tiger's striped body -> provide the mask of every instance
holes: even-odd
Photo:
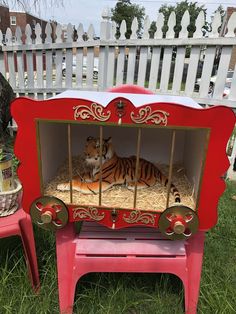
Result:
[[[93,167],[92,173],[85,174],[82,179],[76,176],[72,181],[72,188],[83,193],[84,194],[99,193],[99,181],[100,173],[101,171],[101,177],[102,191],[108,190],[115,185],[126,185],[128,189],[133,190],[135,186],[136,156],[128,157],[118,157],[114,151],[110,138],[107,140],[103,140],[102,153],[102,169],[100,170],[100,148],[99,139],[88,137],[85,149],[85,155],[87,163]],[[162,172],[152,163],[144,159],[140,158],[139,163],[137,179],[137,189],[146,188],[153,186],[158,182],[165,186],[168,186],[168,178],[162,174]],[[175,198],[175,202],[180,202],[180,195],[176,187],[171,182],[170,190]],[[57,189],[62,191],[69,190],[70,186],[69,182],[57,185]]]

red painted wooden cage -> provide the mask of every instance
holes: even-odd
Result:
[[[61,229],[68,223],[82,220],[93,221],[114,229],[139,225],[157,228],[168,238],[175,239],[188,238],[198,230],[207,231],[217,223],[217,206],[219,199],[225,188],[223,176],[229,165],[226,153],[226,145],[235,123],[234,113],[228,107],[220,106],[204,109],[189,98],[154,95],[135,87],[108,92],[92,92],[68,91],[48,100],[38,101],[23,97],[16,99],[12,105],[12,114],[18,126],[18,132],[14,151],[20,162],[18,174],[23,186],[23,207],[26,212],[30,212],[34,222],[45,229]],[[118,156],[126,157],[135,155],[137,168],[142,158],[151,162],[164,173],[167,180],[165,186],[157,182],[157,186],[140,190],[136,187],[138,179],[134,177],[134,187],[132,191],[122,186],[116,186],[102,193],[101,180],[99,180],[99,194],[93,194],[84,199],[80,192],[74,190],[72,186],[73,177],[78,174],[86,140],[90,136],[100,139],[99,146],[100,156],[102,160],[102,138],[112,137],[113,146]],[[56,179],[69,182],[71,188],[67,191],[57,191]],[[172,181],[181,194],[181,203],[176,203],[171,192]],[[141,170],[133,169],[136,176]]]

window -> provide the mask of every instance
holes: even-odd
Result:
[[[10,16],[10,21],[11,25],[16,25],[16,16]]]
[[[233,78],[234,71],[228,71],[227,74],[227,78]]]

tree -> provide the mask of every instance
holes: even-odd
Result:
[[[137,18],[138,22],[138,36],[140,36],[143,25],[143,22],[145,14],[145,8],[140,6],[136,4],[132,4],[130,0],[118,0],[115,6],[115,8],[111,9],[112,15],[111,19],[116,22],[117,26],[117,37],[119,37],[119,30],[122,20],[126,20],[127,30],[126,35],[129,39],[132,32],[131,29],[132,22],[135,17]]]
[[[221,21],[222,23],[226,12],[225,11],[222,5],[218,5],[220,6],[214,11],[214,14],[218,12],[220,13],[221,17]]]
[[[157,29],[156,24],[155,20],[154,22],[153,20],[150,26],[149,32],[150,36],[150,38],[154,38],[154,35]]]
[[[41,7],[47,8],[50,7],[57,7],[62,6],[62,8],[64,4],[64,0],[0,0],[0,4],[8,6],[17,7],[27,12],[31,12],[33,7],[35,11],[41,11]]]
[[[165,4],[160,7],[159,12],[163,14],[164,16],[164,21],[163,34],[165,38],[165,36],[168,29],[168,25],[167,25],[170,14],[174,11],[176,15],[176,25],[174,29],[175,31],[175,37],[178,37],[179,33],[181,30],[181,22],[183,15],[186,10],[188,10],[190,15],[190,25],[188,26],[189,36],[190,37],[192,37],[194,32],[195,32],[195,23],[198,15],[202,10],[204,13],[206,17],[206,10],[203,5],[199,6],[197,2],[188,2],[188,0],[185,0],[178,3],[174,6]],[[155,30],[155,22],[152,22],[151,31],[151,35]],[[204,28],[206,32],[208,29],[208,24],[207,21],[203,27]]]
[[[225,30],[226,24],[224,20],[224,17],[226,17],[226,13],[222,5],[220,5],[214,12],[212,16],[211,15],[212,20],[214,16],[218,11],[220,13],[221,19],[220,36],[223,36],[224,32],[225,34],[226,28]],[[216,50],[215,58],[214,63],[214,64],[218,65],[221,57],[221,55],[222,47],[218,46]]]

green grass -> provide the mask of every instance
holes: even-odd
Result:
[[[179,314],[183,313],[183,291],[181,281],[173,275],[151,274],[88,274],[81,279],[77,286],[74,308],[74,313],[87,314],[153,314]],[[55,253],[55,241],[53,233],[47,232],[35,227],[35,234],[41,282],[41,288],[38,294],[33,293],[28,279],[20,240],[16,237],[0,239],[0,314],[47,314],[59,313]],[[236,313],[236,202],[231,200],[231,196],[236,193],[236,186],[232,183],[228,183],[226,192],[220,201],[219,212],[219,218],[217,226],[208,232],[206,239],[198,313],[205,314],[227,314]]]

